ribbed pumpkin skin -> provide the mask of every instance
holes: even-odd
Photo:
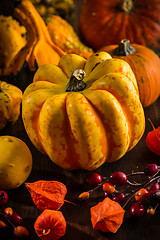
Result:
[[[137,82],[139,90],[140,98],[143,107],[146,107],[150,105],[156,101],[160,94],[160,59],[157,54],[156,55],[153,51],[146,47],[138,44],[132,44],[132,45],[136,51],[126,56],[117,56],[114,51],[119,46],[117,45],[109,45],[104,47],[99,51],[105,51],[109,53],[112,57],[122,59],[129,63],[130,66],[135,75]]]
[[[143,108],[140,102],[137,84],[133,73],[127,62],[119,59],[112,59],[110,55],[104,52],[92,54],[87,60],[75,54],[68,54],[62,57],[58,65],[47,64],[40,67],[35,74],[33,83],[28,86],[24,93],[22,104],[22,117],[26,131],[32,142],[40,151],[47,154],[53,162],[63,168],[71,170],[76,169],[85,169],[90,170],[98,168],[105,162],[111,162],[120,159],[124,154],[135,146],[143,135],[145,124]],[[86,75],[83,80],[87,86],[83,91],[75,92],[66,92],[66,87],[72,72],[77,69],[85,69]]]
[[[82,35],[89,46],[96,50],[97,50],[106,45],[117,44],[119,43],[121,39],[129,39],[131,43],[135,43],[148,46],[149,47],[157,48],[159,46],[160,36],[160,2],[156,0],[150,1],[152,0],[131,0],[127,2],[133,2],[133,7],[131,11],[127,12],[121,10],[120,6],[121,0],[103,1],[105,0],[84,0],[82,6],[80,14],[80,30]]]

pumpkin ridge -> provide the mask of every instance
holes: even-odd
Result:
[[[112,140],[109,140],[108,142],[107,132],[111,132],[111,129],[108,125],[106,129],[106,127],[103,120],[104,117],[102,113],[94,103],[89,99],[88,94],[85,94],[85,90],[83,93],[89,103],[94,110],[97,115],[98,117],[99,115],[99,118],[106,132],[106,141],[107,151],[106,155],[107,159],[110,159],[111,157],[112,152],[111,151],[111,147],[109,146],[112,146]],[[97,89],[97,91],[102,91],[99,89]]]
[[[106,136],[107,148],[107,162],[112,162],[114,158],[114,162],[115,161],[124,155],[124,152],[128,151],[130,139],[130,135],[128,130],[130,130],[131,129],[127,128],[128,124],[128,122],[124,129],[124,125],[127,121],[127,119],[125,115],[122,107],[119,102],[115,97],[113,93],[112,91],[112,93],[106,89],[98,89],[94,88],[95,92],[89,91],[86,94],[86,96],[94,106],[99,114],[100,120],[102,117],[102,123],[104,127]],[[107,99],[106,103],[101,106],[101,102],[103,102],[106,100],[102,98],[103,94],[106,99]],[[100,99],[101,96],[102,101],[100,102],[96,102],[96,98]],[[121,121],[122,122],[121,127],[120,127],[119,123]],[[119,122],[115,122],[118,117],[119,121]],[[112,101],[115,101],[115,104],[113,105]],[[120,117],[123,113],[123,117],[121,119]],[[107,109],[107,112],[105,112],[105,109]],[[124,124],[124,119],[125,119],[125,123]],[[118,129],[121,128],[121,131]],[[123,138],[121,138],[122,136],[123,134]]]
[[[105,132],[103,126],[99,118],[90,104],[83,94],[79,93],[73,93],[69,95],[73,98],[69,101],[70,105],[72,100],[73,107],[74,108],[70,109],[70,113],[69,116],[72,133],[77,143],[76,143],[75,147],[76,149],[76,145],[80,145],[82,151],[78,150],[79,154],[79,159],[76,160],[79,161],[81,168],[85,169],[86,167],[91,170],[94,169],[100,165],[105,161],[106,154],[106,150],[105,141],[106,143]],[[76,113],[75,117],[72,115],[73,109],[75,110],[76,107]],[[81,104],[82,105],[78,110],[77,105],[77,104]],[[96,135],[95,132],[95,128],[96,130]],[[75,99],[76,97],[76,101],[75,103]],[[81,139],[80,141],[79,143],[79,139]],[[80,118],[78,117],[81,116]],[[101,138],[100,140],[98,139]],[[101,149],[100,151],[98,150]]]
[[[71,128],[71,127],[68,114],[67,109],[67,105],[68,99],[67,101],[69,94],[73,94],[72,93],[68,93],[66,97],[65,106],[65,113],[66,117],[65,124],[66,125],[65,134],[64,134],[66,137],[69,148],[68,151],[68,155],[66,159],[64,160],[67,161],[70,166],[70,168],[72,168],[76,169],[81,168],[81,167],[80,163],[74,162],[72,160],[72,156],[76,156],[74,157],[78,159],[79,157],[79,155],[77,155],[76,150],[74,145],[74,141],[75,141],[72,134]],[[71,134],[69,134],[70,132]]]
[[[63,159],[60,163],[57,155],[54,155],[54,150],[55,152],[54,145],[56,144],[53,144],[53,148],[49,154],[48,154],[51,159],[54,159],[54,161],[57,165],[61,166],[61,165],[65,166],[66,169],[70,170],[71,168],[76,169],[80,167],[82,167],[78,164],[73,162],[72,159],[72,154],[74,154],[74,156],[78,158],[78,156],[75,150],[74,146],[74,142],[71,137],[68,133],[69,133],[70,126],[67,113],[66,108],[67,96],[72,93],[64,93],[63,112],[65,121],[62,122],[62,133],[66,143],[67,143],[65,147],[66,149],[65,151],[66,153]],[[40,131],[40,133],[39,138],[46,153],[48,144],[46,145],[45,139],[41,137],[44,133],[45,132],[41,132],[42,128]],[[50,131],[50,138],[54,139],[55,142],[56,140],[56,136],[54,136],[54,132],[53,131]],[[53,95],[49,101],[51,102],[56,96],[57,95]],[[41,124],[42,126],[42,122],[38,122]],[[49,106],[48,103],[45,103],[46,104]],[[48,102],[48,100],[46,101]],[[53,132],[53,134],[51,133]]]
[[[40,152],[45,153],[45,151],[41,142],[41,138],[39,134],[39,117],[41,110],[41,108],[46,100],[46,98],[45,97],[41,98],[38,97],[41,92],[39,91],[42,89],[36,89],[35,91],[31,89],[31,91],[27,94],[25,96],[25,91],[24,94],[22,104],[22,115],[24,126],[29,137],[34,145]],[[30,108],[30,105],[32,105],[31,108],[33,110],[28,112],[28,109],[26,108]],[[28,88],[32,88],[32,85],[35,83],[31,83],[27,89],[28,91]],[[33,108],[33,102],[36,101],[36,106],[35,104]],[[35,95],[37,99],[35,100]],[[35,94],[36,91],[36,96]],[[27,112],[28,114],[25,113]],[[38,101],[39,99],[39,103]]]
[[[136,118],[133,117],[135,109],[135,106],[133,107],[133,102],[132,103],[132,105],[130,105],[129,106],[125,99],[123,99],[123,98],[118,91],[121,89],[119,88],[111,88],[111,84],[109,87],[107,81],[109,80],[110,83],[110,78],[115,79],[118,77],[121,77],[121,82],[122,80],[126,82],[128,81],[128,78],[122,74],[118,73],[109,73],[100,78],[98,79],[100,80],[95,81],[91,88],[92,89],[96,90],[101,89],[101,90],[103,89],[111,93],[118,101],[124,114],[124,115],[128,121],[127,121],[129,129],[130,143],[128,149],[129,150],[133,148],[134,144],[135,143],[133,143],[136,138],[135,125],[137,124],[136,122]],[[102,80],[105,79],[107,85],[105,86],[102,82],[102,86],[95,87],[95,85]],[[128,84],[129,87],[129,84],[133,92],[135,89],[135,95],[136,93],[136,89],[134,85],[130,80]],[[132,100],[138,103],[138,98],[137,100],[132,98]],[[138,107],[141,107],[141,104],[139,104]],[[132,110],[129,108],[132,106]],[[126,95],[123,96],[126,98]],[[120,88],[122,85],[121,83]],[[137,136],[138,138],[140,137],[138,136]],[[143,130],[141,133],[142,134]]]

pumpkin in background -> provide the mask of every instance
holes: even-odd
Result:
[[[156,0],[117,0],[108,1],[100,0],[84,0],[82,4],[80,15],[80,20],[79,24],[81,33],[87,43],[91,47],[95,50],[98,50],[104,46],[114,44],[119,44],[120,40],[125,39],[129,39],[131,43],[135,43],[156,49],[159,47],[160,37],[160,2]]]
[[[0,130],[1,130],[6,126],[7,122],[14,123],[18,118],[20,114],[20,106],[22,99],[22,91],[18,88],[15,86],[11,84],[9,84],[3,81],[0,81]]]
[[[113,57],[122,59],[128,62],[134,73],[136,78],[139,90],[141,103],[142,103],[143,107],[146,107],[152,104],[159,97],[160,93],[160,60],[157,54],[155,53],[150,49],[144,46],[137,44],[133,44],[131,45],[129,40],[125,39],[120,41],[119,45],[108,45],[100,49],[100,51],[105,51],[109,53]]]
[[[9,75],[12,62],[12,61],[18,52],[25,46],[26,42],[26,37],[25,39],[26,31],[26,30],[24,26],[20,26],[19,22],[14,19],[10,16],[6,16],[0,15],[0,76],[2,76]]]
[[[128,63],[120,59],[113,58],[106,52],[93,53],[87,60],[76,54],[68,54],[63,56],[58,65],[50,64],[45,64],[38,69],[34,76],[33,82],[26,89],[23,96],[22,105],[22,118],[27,133],[32,142],[42,153],[46,153],[54,163],[65,169],[85,169],[90,170],[98,168],[105,162],[112,162],[119,159],[136,145],[143,135],[145,126],[145,120],[143,108],[140,101],[138,89],[135,77]]]
[[[12,62],[12,67],[11,72],[15,75],[20,71],[26,59],[30,71],[34,71],[37,69],[37,65],[40,66],[44,64],[45,63],[52,63],[57,64],[62,56],[65,54],[60,48],[53,43],[51,39],[45,23],[33,5],[29,0],[22,0],[14,9],[14,15],[26,29],[27,31],[27,42],[26,44],[21,51],[19,51],[17,55],[15,57]]]
[[[51,15],[51,16],[46,18],[45,21],[50,35],[53,42],[63,50],[64,52],[69,53],[74,53],[79,55],[85,58],[88,58],[92,53],[93,55],[93,50],[82,43],[79,38],[71,24],[70,24],[59,16],[55,15]]]

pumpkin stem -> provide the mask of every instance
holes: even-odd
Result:
[[[132,9],[134,7],[133,0],[121,0],[120,5],[120,9],[126,13],[129,13]]]
[[[130,41],[128,39],[125,39],[121,40],[117,48],[115,48],[114,53],[114,55],[119,56],[126,56],[131,54],[136,51],[132,45],[131,47]]]
[[[74,71],[73,72],[70,79],[69,83],[67,85],[66,92],[72,92],[70,91],[76,92],[84,90],[86,86],[86,83],[83,82],[83,80],[86,74],[84,70],[80,69],[78,69]]]

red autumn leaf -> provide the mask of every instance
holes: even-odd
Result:
[[[59,210],[62,205],[63,205],[65,196],[67,192],[67,188],[66,187],[63,183],[56,181],[48,181],[40,180],[33,183],[25,183],[25,185],[29,191],[31,195],[31,197],[35,205],[42,211],[45,209]]]
[[[153,130],[147,134],[146,141],[146,143],[149,149],[153,152],[159,156],[160,156],[160,127],[156,128],[156,130],[153,126]]]
[[[66,230],[66,221],[62,213],[63,212],[53,210],[45,209],[38,217],[35,222],[34,227],[37,234],[41,239],[46,240],[52,240],[50,239],[56,240],[60,238],[65,234]]]
[[[90,209],[91,215],[91,220],[93,228],[99,230],[103,232],[111,232],[116,233],[123,221],[125,211],[118,202],[113,201],[109,198],[105,198],[102,202],[100,202],[95,206]]]

